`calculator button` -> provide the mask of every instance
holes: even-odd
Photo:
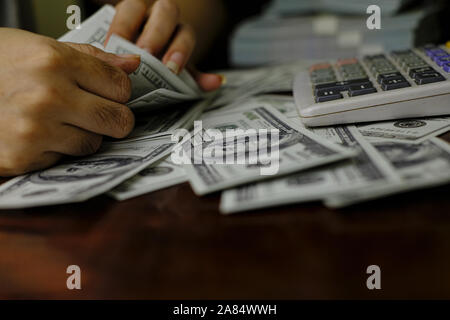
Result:
[[[450,63],[450,55],[447,55],[449,56],[438,58],[440,59],[436,59],[435,61],[438,66],[442,66],[447,63]]]
[[[429,67],[422,67],[420,68],[415,68],[410,70],[409,75],[411,78],[415,78],[416,74],[420,73],[429,72],[435,72],[435,70],[433,68]]]
[[[441,55],[441,56],[446,54],[448,53],[444,50],[440,48],[435,48],[431,49],[427,49],[425,54],[431,58],[435,57],[433,56]]]
[[[339,59],[336,64],[337,66],[341,66],[348,65],[358,64],[358,60],[355,58],[350,58],[348,59]]]
[[[449,73],[450,73],[450,63],[448,63],[442,66],[443,70]]]
[[[309,70],[311,72],[318,70],[325,69],[331,69],[331,64],[329,63],[320,63],[316,64],[310,67]]]
[[[432,58],[435,62],[436,60],[437,59],[441,57],[445,57],[450,55],[445,51],[443,49],[442,51],[434,53]]]
[[[382,74],[378,75],[377,79],[378,83],[382,84],[385,80],[386,81],[393,79],[398,79],[403,78],[403,77],[400,72],[394,72],[390,73]]]
[[[402,88],[409,87],[410,87],[410,85],[405,78],[401,77],[395,77],[397,78],[385,79],[384,79],[381,85],[381,86],[384,91]]]
[[[353,97],[356,96],[368,94],[377,92],[376,87],[375,89],[371,83],[370,84],[370,85],[365,84],[352,86],[349,87],[349,96]]]
[[[437,82],[442,81],[446,80],[445,79],[440,73],[436,72],[424,72],[426,73],[421,73],[417,74],[415,78],[415,82],[419,85]]]
[[[318,91],[316,95],[316,99],[315,99],[317,103],[329,101],[333,100],[342,99],[343,97],[340,91],[336,90],[324,89],[325,90]]]
[[[386,56],[383,54],[377,54],[375,55],[369,55],[364,57],[364,59],[368,61],[381,60],[387,60]]]
[[[319,91],[328,90],[338,91],[339,92],[348,90],[348,89],[351,85],[370,84],[371,84],[368,78],[364,78],[360,79],[350,80],[345,81],[335,82],[323,84],[316,85],[314,89],[315,89],[315,93],[318,94]]]
[[[333,75],[334,76],[327,77],[323,77],[311,78],[312,83],[315,85],[326,84],[326,83],[335,82],[337,80],[335,76]]]

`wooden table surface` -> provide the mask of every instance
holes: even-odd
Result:
[[[221,216],[218,212],[219,195],[197,198],[187,183],[124,202],[116,202],[103,195],[84,203],[15,211],[0,211],[0,298],[107,298],[196,299],[281,299],[450,298],[450,186],[408,193],[339,210],[330,210],[318,203],[299,204],[232,216]],[[66,268],[70,265],[79,265],[82,273],[82,291],[66,289]],[[381,267],[381,290],[368,290],[366,286],[366,267],[374,264]],[[449,142],[450,134],[444,138]]]

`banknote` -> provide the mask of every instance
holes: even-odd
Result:
[[[137,70],[130,75],[132,83],[132,93],[130,102],[127,105],[134,110],[143,109],[154,109],[163,106],[178,104],[184,102],[202,98],[202,93],[192,76],[186,70],[182,70],[178,76],[172,72],[158,59],[132,43],[116,35],[111,36],[105,48],[103,46],[105,42],[107,33],[115,14],[115,10],[112,6],[106,5],[89,18],[82,23],[79,29],[72,30],[58,40],[62,41],[91,44],[112,53],[119,54],[136,54],[141,56],[141,63]]]
[[[335,195],[326,199],[325,203],[328,207],[335,208],[343,207],[357,203],[408,191],[429,187],[433,187],[450,183],[450,145],[446,142],[438,138],[433,138],[418,144],[410,144],[394,142],[377,142],[373,145],[395,169],[402,179],[398,181],[392,181],[383,185],[374,185]]]
[[[121,201],[125,200],[145,194],[167,188],[187,181],[187,176],[182,166],[174,164],[169,158],[170,157],[155,165],[145,169],[138,173],[137,175],[123,183],[109,192],[107,193],[114,198]]]
[[[222,213],[227,214],[256,209],[287,204],[322,200],[328,196],[344,190],[351,190],[378,183],[383,184],[389,181],[398,181],[400,178],[389,163],[365,140],[354,126],[328,128],[328,134],[333,131],[333,136],[340,139],[340,145],[357,151],[359,155],[347,161],[310,170],[267,181],[246,185],[235,189],[227,190],[222,193],[220,208]]]
[[[202,123],[204,128],[202,132],[203,137],[195,135],[181,144],[181,149],[185,155],[193,155],[188,159],[195,158],[184,165],[187,174],[192,187],[197,195],[202,195],[229,188],[242,184],[274,177],[274,174],[281,175],[303,170],[349,158],[356,154],[353,150],[342,148],[319,137],[301,127],[290,124],[287,118],[274,109],[268,106],[261,107],[257,106],[253,109],[248,109],[230,115],[207,118]],[[214,129],[220,132],[228,132],[234,130],[274,130],[280,135],[276,142],[272,139],[270,149],[278,151],[270,154],[270,161],[262,163],[258,160],[252,163],[248,146],[253,144],[247,135],[237,136],[233,139],[217,141],[205,139],[205,130]],[[241,163],[236,162],[231,163],[210,161],[208,149],[212,144],[216,144],[222,152],[219,156],[231,160],[239,159],[242,154],[247,161]],[[254,154],[261,154],[263,149],[256,138]],[[270,174],[262,174],[261,169],[276,170]],[[243,148],[238,147],[241,143]],[[197,139],[201,143],[196,143]]]
[[[83,22],[78,29],[71,30],[57,40],[64,42],[83,43],[88,44],[103,45],[106,39],[106,36],[115,14],[115,10],[113,6],[109,5],[105,5],[94,14],[92,15]]]
[[[220,90],[220,94],[208,109],[215,109],[228,104],[235,103],[254,96],[270,93],[275,93],[292,92],[293,80],[296,74],[306,68],[311,64],[311,60],[307,61],[298,61],[291,63],[271,66],[254,69],[242,70],[235,70],[217,71],[217,73],[225,75],[227,82]]]
[[[289,118],[298,118],[298,114],[294,99],[292,95],[272,94],[262,94],[264,95],[254,96],[250,97],[227,104],[219,108],[209,109],[207,108],[201,118],[216,117],[220,115],[230,114],[241,111],[245,109],[250,109],[256,106],[261,106],[268,105],[274,108],[285,116]]]
[[[136,112],[136,121],[134,131],[125,139],[128,141],[132,141],[138,139],[146,139],[160,137],[169,137],[179,129],[190,129],[195,119],[199,118],[205,108],[209,105],[210,101],[214,98],[214,94],[209,94],[204,100],[197,102],[188,102],[183,104],[176,108],[162,108],[154,111],[146,112]]]
[[[370,139],[371,141],[384,140],[413,143],[420,143],[430,138],[444,133],[450,130],[450,117],[436,117],[432,118],[412,119],[406,119],[365,124],[357,126],[359,131],[366,137]]]
[[[105,193],[169,154],[173,147],[173,143],[167,139],[143,139],[132,143],[126,142],[114,142],[104,143],[100,151],[93,155],[88,157],[72,159],[48,169],[15,178],[0,187],[0,209],[10,209],[43,206],[84,201],[98,195]]]
[[[130,75],[132,83],[132,100],[144,96],[149,93],[159,89],[164,89],[175,92],[196,97],[201,93],[198,87],[191,88],[190,84],[195,81],[185,83],[181,78],[169,70],[161,61],[144,50],[138,47],[132,43],[116,35],[112,35],[106,47],[106,51],[118,54],[137,54],[141,56],[141,63],[137,70]],[[184,69],[185,78],[187,72]]]

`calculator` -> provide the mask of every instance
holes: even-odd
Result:
[[[299,73],[295,78],[293,92],[300,117],[303,123],[308,126],[322,126],[387,120],[391,119],[424,117],[450,114],[450,42],[442,46],[429,45],[417,48],[363,56],[356,58],[342,59],[332,62],[319,63],[312,65],[309,69]]]

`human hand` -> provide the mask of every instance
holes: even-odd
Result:
[[[180,11],[174,0],[122,0],[116,7],[116,13],[106,39],[106,43],[112,34],[116,34],[128,40],[136,43],[136,45],[144,49],[154,56],[159,57],[166,66],[176,74],[187,66],[195,47],[196,38],[193,28],[186,24],[180,23]],[[223,77],[219,75],[202,73],[189,66],[191,72],[201,88],[205,91],[212,91],[217,89],[222,85]],[[141,27],[144,25],[142,32],[140,33]]]
[[[131,83],[127,74],[132,72],[140,65],[140,58],[136,56],[118,56],[104,52],[90,45],[64,44],[52,39],[15,29],[0,28],[0,109],[0,176],[12,176],[48,167],[57,162],[63,155],[82,156],[96,152],[100,147],[103,135],[121,139],[128,135],[134,126],[134,115],[126,105],[131,93]]]

